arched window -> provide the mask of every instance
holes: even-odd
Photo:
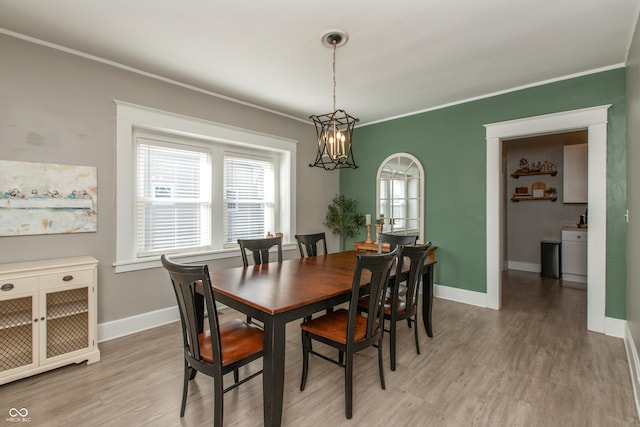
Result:
[[[376,194],[377,206],[376,218],[384,220],[382,232],[403,235],[418,235],[418,241],[424,242],[424,171],[422,165],[416,157],[407,153],[397,153],[390,156],[383,161],[378,169]]]

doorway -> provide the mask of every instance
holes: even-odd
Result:
[[[587,293],[587,330],[605,333],[606,241],[607,112],[610,105],[601,106],[485,125],[487,149],[486,176],[486,224],[487,248],[486,307],[500,310],[502,303],[502,262],[505,250],[503,241],[504,201],[504,187],[502,173],[502,144],[505,139],[550,133],[564,132],[579,129],[588,129],[588,203],[589,207]]]
[[[588,133],[586,129],[567,132],[539,135],[503,140],[504,210],[503,226],[505,255],[503,270],[515,270],[536,273],[543,271],[541,257],[542,242],[546,242],[546,249],[555,248],[555,259],[551,254],[547,259],[547,267],[546,276],[559,278],[562,230],[570,226],[576,228],[578,223],[585,218],[587,210],[586,197],[587,179],[586,156],[583,176],[577,176],[573,181],[584,191],[578,195],[565,185],[567,177],[566,172],[565,151],[577,146],[586,148],[588,140]],[[561,257],[566,261],[572,261],[565,265],[570,268],[579,257],[573,255],[571,258]],[[584,258],[580,264],[586,269],[586,241],[584,247]],[[581,277],[568,275],[565,279],[579,281]],[[537,195],[533,192],[533,187],[542,188]],[[575,267],[566,269],[568,273],[575,270]],[[582,185],[576,183],[581,180]]]

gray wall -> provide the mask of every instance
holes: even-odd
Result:
[[[626,78],[627,110],[627,199],[630,216],[630,220],[627,227],[627,321],[635,343],[637,352],[640,353],[640,264],[637,260],[640,260],[640,195],[636,185],[640,188],[640,143],[640,32],[637,26],[629,54]]]
[[[301,233],[326,231],[331,252],[338,249],[338,238],[330,234],[322,224],[326,208],[339,189],[339,174],[307,167],[315,155],[315,131],[312,125],[121,69],[4,35],[0,37],[0,159],[91,166],[98,167],[98,231],[94,233],[0,237],[0,263],[83,255],[91,255],[99,260],[98,322],[102,323],[176,305],[166,274],[160,269],[114,274],[116,221],[115,214],[115,99],[299,141],[297,155],[297,231]],[[241,265],[240,254],[235,258],[210,263],[213,271],[224,267]],[[285,253],[287,257],[299,257],[297,250]]]

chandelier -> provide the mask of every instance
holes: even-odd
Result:
[[[333,48],[333,108],[334,112],[320,115],[311,115],[310,119],[314,122],[317,134],[317,141],[318,145],[316,158],[313,164],[309,164],[310,167],[319,167],[329,170],[344,168],[357,168],[352,151],[352,138],[354,126],[360,119],[353,117],[341,109],[336,109],[336,88],[335,65],[336,49],[347,43],[348,35],[344,32],[336,30],[324,34],[321,39],[324,46]]]

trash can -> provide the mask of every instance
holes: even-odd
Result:
[[[561,278],[561,274],[562,270],[561,265],[561,241],[541,241],[541,277]]]

